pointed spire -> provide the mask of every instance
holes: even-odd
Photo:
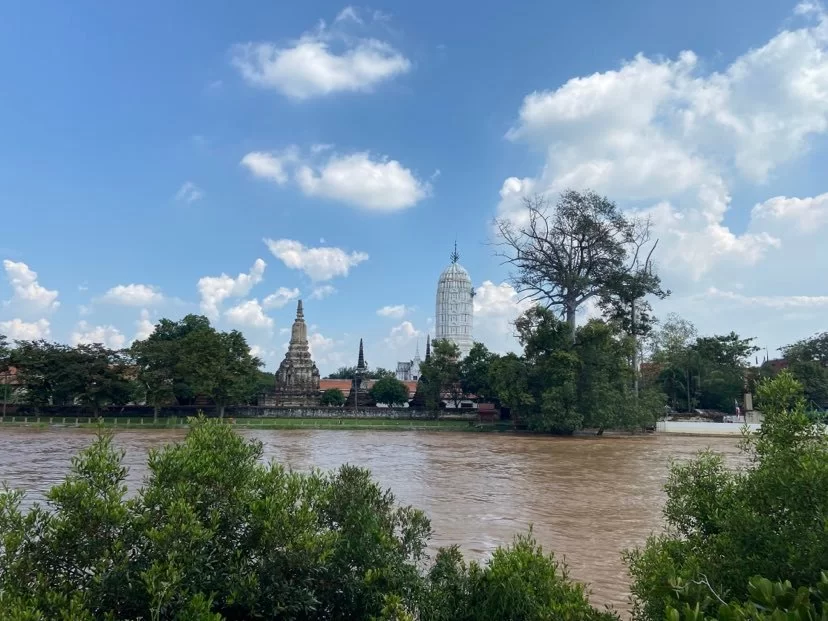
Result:
[[[357,369],[364,369],[365,365],[363,347],[363,342],[362,337],[360,340],[358,360]]]
[[[419,339],[417,339],[415,353],[415,359],[419,359]]]
[[[454,248],[454,249],[450,257],[453,264],[458,262],[459,258],[459,254],[457,251],[457,243],[455,239]]]
[[[302,319],[304,318],[303,311],[303,304],[301,299],[298,301],[296,318],[298,319]]]
[[[425,360],[428,361],[430,360],[430,355],[431,351],[430,346],[430,335],[427,335],[427,339],[425,356]]]

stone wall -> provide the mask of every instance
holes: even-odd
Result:
[[[227,415],[241,417],[303,418],[375,418],[398,419],[426,419],[435,418],[434,413],[410,408],[360,408],[356,409],[335,407],[279,407],[255,406],[245,407],[240,406],[227,409]],[[469,417],[473,418],[477,415],[473,414]]]

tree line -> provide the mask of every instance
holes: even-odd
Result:
[[[150,337],[134,342],[128,349],[114,350],[99,344],[81,344],[74,346],[45,341],[17,341],[14,347],[0,334],[0,371],[13,367],[16,371],[12,397],[15,402],[37,406],[58,405],[84,405],[96,413],[104,406],[143,403],[153,406],[156,416],[161,405],[194,405],[197,397],[205,397],[215,404],[220,414],[230,405],[255,403],[258,394],[273,384],[273,375],[259,370],[263,362],[252,355],[244,336],[238,331],[223,332],[215,329],[206,317],[191,314],[178,321],[161,318]]]
[[[393,493],[380,487],[366,470],[348,465],[331,472],[300,473],[263,458],[262,443],[239,436],[223,420],[193,419],[186,440],[149,453],[145,482],[134,496],[128,497],[124,453],[113,446],[111,435],[103,434],[73,459],[69,475],[46,494],[46,505],[23,505],[23,493],[10,490],[0,494],[0,608],[8,619],[195,619],[202,620],[241,619],[423,621],[531,621],[550,618],[566,621],[620,621],[618,613],[591,605],[586,587],[570,579],[565,565],[537,543],[530,532],[495,550],[486,562],[466,561],[456,545],[440,548],[432,558],[426,553],[432,526],[423,511],[398,504]],[[824,425],[808,419],[802,387],[787,370],[775,378],[759,381],[758,393],[766,407],[762,431],[742,442],[744,468],[734,471],[711,452],[670,467],[663,513],[666,527],[642,546],[626,552],[634,621],[807,621],[828,617],[828,539],[825,535],[825,516],[828,512],[828,436]]]

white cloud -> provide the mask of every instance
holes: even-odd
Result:
[[[771,309],[780,310],[803,309],[815,309],[828,308],[828,296],[809,296],[805,295],[783,296],[768,296],[764,295],[750,296],[731,291],[720,290],[714,287],[710,287],[701,298],[708,300],[712,298],[723,300],[734,304],[746,306],[758,306]]]
[[[277,291],[264,298],[263,303],[264,308],[282,308],[291,301],[298,298],[300,294],[300,290],[297,288],[289,289],[284,287],[280,287]]]
[[[204,193],[195,183],[188,181],[181,186],[176,194],[175,199],[181,202],[191,203],[199,200],[204,197]]]
[[[735,232],[724,222],[732,204],[729,186],[733,182],[763,183],[778,166],[806,152],[808,137],[828,131],[828,17],[814,5],[807,11],[799,10],[810,21],[799,29],[781,31],[767,43],[740,56],[723,71],[704,74],[695,53],[684,51],[674,60],[649,58],[640,54],[616,70],[573,78],[556,89],[535,92],[525,96],[516,125],[506,134],[510,140],[526,142],[545,151],[547,161],[537,178],[508,177],[502,185],[499,215],[520,220],[524,215],[519,198],[537,192],[553,195],[567,187],[593,189],[651,216],[661,241],[660,259],[667,269],[697,280],[722,265],[753,266],[782,243],[775,230],[751,226],[744,233]]]
[[[80,321],[70,336],[71,345],[88,344],[101,344],[111,349],[119,349],[123,348],[126,342],[125,336],[116,328],[110,325],[92,326],[85,321]]]
[[[38,283],[38,273],[30,269],[28,265],[22,262],[16,262],[4,259],[3,263],[7,278],[13,289],[13,297],[6,304],[17,304],[33,311],[48,311],[57,309],[60,303],[57,301],[58,291],[54,290],[49,290]]]
[[[306,195],[326,198],[343,202],[366,210],[385,211],[396,211],[410,207],[431,194],[431,185],[416,178],[412,172],[395,160],[381,159],[372,159],[370,154],[365,151],[344,156],[332,156],[324,166],[314,168],[308,165],[301,166],[297,171],[296,178],[300,187]]]
[[[6,336],[11,340],[24,340],[29,341],[33,340],[48,339],[50,336],[50,322],[44,318],[33,322],[26,322],[18,318],[0,322],[0,333]]]
[[[131,284],[127,285],[119,285],[112,288],[107,291],[102,298],[102,301],[114,304],[129,306],[149,306],[160,303],[164,300],[163,295],[153,286],[141,284]]]
[[[342,9],[335,19],[335,22],[346,21],[350,20],[360,24],[364,23],[358,12],[354,7],[349,5]]]
[[[134,340],[146,340],[154,331],[155,327],[154,323],[150,320],[150,312],[146,309],[142,309],[140,317],[136,322],[136,332]]]
[[[414,173],[396,160],[385,157],[375,157],[366,151],[347,154],[332,154],[325,161],[316,155],[329,149],[331,145],[312,145],[309,157],[303,157],[296,147],[290,147],[280,152],[252,152],[245,155],[240,162],[256,176],[276,183],[281,186],[287,184],[292,173],[299,188],[307,196],[324,198],[367,210],[385,212],[397,211],[411,207],[431,194],[431,184],[418,178]]]
[[[370,258],[363,252],[347,252],[337,247],[307,247],[295,240],[283,239],[276,240],[264,239],[266,244],[273,255],[282,261],[288,268],[301,270],[314,281],[326,281],[338,276],[347,276],[351,268],[356,266]]]
[[[423,335],[416,329],[410,321],[404,321],[398,325],[391,328],[389,336],[384,339],[385,344],[389,347],[395,350],[408,347]]]
[[[198,288],[201,298],[201,311],[210,318],[216,320],[219,315],[219,307],[225,299],[233,297],[242,297],[248,294],[255,285],[262,281],[266,263],[261,259],[257,259],[247,274],[240,273],[235,279],[223,273],[218,277],[204,276],[198,282]]]
[[[303,34],[299,39],[283,45],[270,42],[238,44],[231,49],[232,63],[248,83],[254,86],[274,89],[295,100],[301,100],[344,92],[367,92],[380,83],[410,70],[412,63],[389,43],[378,39],[347,36],[337,28],[328,29],[323,21],[315,31]],[[336,19],[334,26],[347,21],[363,23],[357,11],[347,6]]]
[[[283,186],[288,180],[288,167],[298,162],[299,158],[298,148],[294,147],[289,147],[280,152],[250,152],[243,157],[240,164],[248,168],[253,175],[276,183]]]
[[[321,300],[337,292],[336,288],[331,285],[321,285],[314,288],[311,293],[310,296],[311,299],[317,299]]]
[[[520,296],[511,285],[505,282],[496,284],[488,280],[475,289],[475,295],[473,303],[474,313],[473,337],[475,341],[483,342],[490,350],[502,353],[521,350],[515,338],[513,323],[518,316],[533,305],[530,300],[522,300]]]
[[[801,198],[778,196],[767,200],[755,206],[752,211],[752,217],[755,224],[763,223],[776,224],[791,223],[800,233],[813,233],[828,224],[828,192],[814,197]]]
[[[241,326],[252,328],[265,328],[269,329],[273,327],[273,319],[265,315],[262,308],[257,299],[253,299],[244,301],[237,305],[225,311],[224,316],[230,323]]]
[[[398,319],[403,317],[410,309],[404,305],[386,305],[376,311],[376,314],[383,317],[389,317]]]

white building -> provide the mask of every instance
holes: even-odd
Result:
[[[446,339],[455,343],[460,350],[461,357],[465,357],[469,352],[473,343],[473,300],[474,292],[469,274],[458,262],[459,257],[455,245],[455,249],[451,256],[451,264],[444,270],[439,279],[437,288],[435,322],[435,339]]]
[[[401,381],[415,381],[419,380],[420,374],[420,366],[421,360],[419,354],[419,347],[417,343],[417,347],[414,358],[410,361],[397,362],[396,378]]]

